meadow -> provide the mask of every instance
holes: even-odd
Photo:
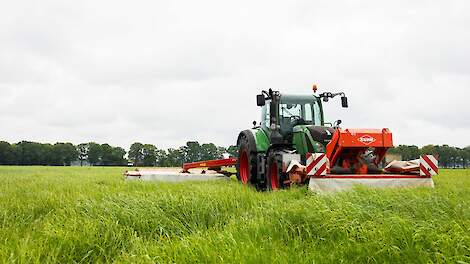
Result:
[[[122,175],[125,168],[109,167],[28,167],[0,166],[0,263],[46,263],[50,262],[71,263],[107,262],[124,263],[194,263],[358,263],[470,263],[470,170],[443,170],[435,179],[436,189],[398,189],[376,190],[361,188],[332,195],[317,195],[309,192],[305,186],[271,193],[261,192],[245,187],[234,181],[171,183],[125,182]]]

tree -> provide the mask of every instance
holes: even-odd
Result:
[[[57,144],[53,145],[46,146],[47,152],[48,154],[47,159],[47,163],[48,165],[57,166],[63,166],[64,164],[63,159],[63,155],[61,150],[61,146],[56,143]]]
[[[102,165],[107,166],[108,166],[112,165],[113,157],[113,147],[106,143],[105,144],[101,144],[101,157]]]
[[[136,142],[131,145],[128,156],[129,160],[130,160],[133,162],[134,166],[141,166],[143,163],[143,149],[144,145],[142,143]]]
[[[438,155],[437,151],[434,145],[427,145],[423,146],[420,150],[420,154],[423,155]]]
[[[238,157],[238,150],[237,146],[233,145],[232,145],[227,148],[227,152],[229,153],[231,157]]]
[[[86,161],[87,161],[88,157],[89,145],[88,143],[81,143],[76,147],[78,154],[78,159],[80,162],[80,166],[83,166],[83,162]]]
[[[112,150],[112,165],[119,166],[123,166],[127,165],[127,161],[126,160],[124,157],[126,153],[126,152],[123,148],[119,147],[113,147]]]
[[[0,141],[0,165],[11,165],[15,164],[15,155],[14,150],[11,144],[7,142],[3,141]]]
[[[42,162],[43,165],[66,166],[70,166],[72,161],[74,161],[78,159],[79,154],[76,148],[73,144],[69,143],[55,143],[54,145],[46,144],[42,144],[43,152],[46,153],[42,156],[46,158]]]
[[[447,145],[443,145],[441,146],[436,146],[436,152],[438,153],[439,159],[439,165],[445,168],[451,166],[452,160],[452,156],[451,158],[452,152],[451,148]]]
[[[458,163],[462,168],[466,168],[467,161],[467,157],[466,154],[465,149],[458,148],[454,148],[457,150],[456,156],[457,154]]]
[[[391,154],[397,154],[401,155],[402,159],[405,160],[409,160],[418,159],[420,155],[420,152],[418,147],[413,145],[409,146],[405,145],[398,145],[400,146],[390,149],[389,152]]]
[[[181,147],[180,149],[184,156],[184,161],[187,162],[193,162],[201,160],[201,148],[200,144],[196,141],[188,141],[185,146]]]
[[[183,162],[184,164],[184,153],[183,153],[181,148],[177,149],[170,148],[167,150],[167,154],[163,162],[162,161],[163,166],[168,167],[178,167],[182,165]]]
[[[199,159],[202,160],[210,160],[217,159],[221,157],[221,154],[218,149],[217,146],[212,143],[204,144],[203,143],[200,147]]]
[[[66,166],[70,166],[72,161],[74,161],[78,159],[78,156],[79,154],[77,150],[73,144],[71,143],[58,143],[60,147],[62,156],[63,158],[63,164]]]
[[[40,144],[35,142],[26,141],[22,141],[17,144],[17,164],[22,165],[46,165],[44,161],[47,154],[44,147]]]
[[[126,152],[123,148],[117,147],[113,147],[106,143],[100,146],[101,150],[101,164],[104,166],[121,166],[126,165],[126,161],[124,157],[126,153]]]
[[[145,144],[142,149],[143,159],[143,165],[146,166],[155,166],[156,164],[157,156],[156,158],[156,153],[157,149],[154,145],[150,144]]]
[[[94,142],[90,142],[89,144],[88,142],[88,155],[87,159],[90,164],[90,165],[95,166],[93,165],[98,165],[101,163],[101,159],[102,155],[101,145],[98,144]]]
[[[52,144],[48,144],[48,143],[46,144],[41,144],[42,146],[42,150],[44,153],[42,159],[43,164],[41,165],[50,165],[48,166],[55,165],[64,165],[61,163],[56,164],[55,160],[58,159],[55,154],[54,150],[54,146]]]
[[[468,164],[470,160],[470,146],[468,146],[463,149],[465,162],[464,168],[468,167]]]
[[[167,152],[164,150],[157,149],[155,153],[156,155],[156,165],[160,167],[168,167],[166,163],[165,164],[167,157]]]

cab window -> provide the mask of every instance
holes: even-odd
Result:
[[[291,132],[294,126],[302,124],[311,125],[321,125],[321,115],[320,108],[318,104],[314,102],[313,103],[309,102],[290,103],[286,102],[279,105],[279,113],[280,119],[281,133],[285,134]]]
[[[270,100],[267,100],[265,104],[262,109],[261,126],[264,127],[269,127],[270,123]]]

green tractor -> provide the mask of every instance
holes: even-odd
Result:
[[[307,153],[326,153],[326,145],[330,142],[336,127],[340,125],[340,119],[333,124],[325,124],[322,103],[336,96],[341,96],[342,107],[348,107],[347,98],[344,93],[335,93],[325,92],[318,95],[287,95],[270,89],[257,95],[257,105],[261,107],[261,121],[258,126],[253,122],[254,127],[240,132],[237,142],[239,156],[237,163],[237,177],[243,184],[252,185],[259,189],[273,190],[288,187],[293,183],[286,170],[290,160],[297,160],[305,165]]]

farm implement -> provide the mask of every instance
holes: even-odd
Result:
[[[337,96],[341,96],[341,103],[344,108],[348,108],[348,100],[344,93],[334,93],[326,92],[316,95],[317,87],[313,86],[314,95],[286,95],[274,90],[264,91],[257,96],[257,105],[261,107],[261,121],[259,125],[247,130],[240,132],[237,142],[239,157],[237,163],[237,178],[244,184],[250,184],[262,189],[274,190],[288,187],[293,184],[299,184],[308,183],[310,190],[317,192],[326,192],[347,189],[355,185],[364,185],[374,187],[415,187],[419,186],[434,187],[432,176],[437,174],[437,159],[431,155],[423,155],[420,159],[411,161],[394,161],[386,165],[384,160],[387,150],[393,147],[392,133],[387,129],[340,129],[341,119],[330,125],[324,121],[322,102],[326,102]]]
[[[183,168],[182,172],[187,173],[189,173],[189,170],[192,169],[203,168],[207,168],[207,170],[214,171],[221,174],[227,175],[231,175],[231,173],[223,170],[222,168],[224,167],[235,166],[237,163],[237,159],[232,157],[231,158],[215,160],[211,160],[203,161],[188,163],[184,163],[182,167]],[[205,174],[206,170],[204,170],[200,173]]]
[[[438,173],[437,159],[431,155],[423,155],[419,159],[410,161],[393,161],[386,164],[384,159],[388,150],[393,147],[392,132],[388,129],[353,129],[340,127],[341,119],[331,123],[324,122],[323,104],[336,96],[340,96],[342,107],[348,108],[348,100],[344,93],[323,92],[317,95],[317,89],[314,85],[312,95],[294,95],[282,94],[278,91],[264,91],[256,97],[257,105],[261,107],[261,121],[258,126],[254,121],[254,127],[240,132],[237,140],[238,158],[202,161],[183,164],[182,171],[172,173],[148,170],[126,172],[127,179],[170,179],[165,176],[186,179],[210,179],[231,175],[221,168],[236,165],[237,179],[245,185],[251,185],[260,189],[273,190],[286,188],[294,184],[307,184],[313,192],[328,192],[348,189],[356,185],[364,185],[372,187],[434,187],[432,177]],[[194,174],[188,172],[192,169],[205,169]]]
[[[237,158],[225,158],[227,159],[211,160],[188,163],[184,163],[181,170],[177,168],[147,169],[137,169],[133,171],[126,171],[124,174],[128,180],[135,180],[160,181],[173,182],[192,181],[211,180],[226,179],[225,176],[229,176],[233,173],[223,170],[224,167],[235,166],[237,162]]]
[[[148,169],[141,168],[131,171],[126,171],[124,174],[127,180],[157,181],[166,182],[175,182],[198,181],[223,180],[227,179],[226,175],[213,171],[201,171],[189,173],[190,172],[183,172],[177,168]]]

